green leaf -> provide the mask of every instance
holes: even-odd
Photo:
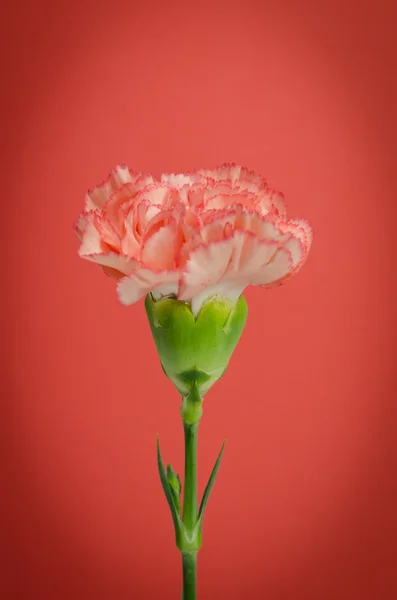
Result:
[[[206,487],[204,491],[203,497],[200,506],[198,516],[198,525],[201,529],[205,510],[212,488],[215,482],[216,477],[219,469],[223,453],[226,441],[226,440],[222,443],[222,447],[218,456],[215,464]]]
[[[157,435],[157,454],[158,466],[160,478],[165,495],[170,508],[174,524],[175,529],[175,533],[177,537],[181,535],[183,527],[181,520],[174,502],[174,498],[167,479],[167,476],[162,459],[160,449],[159,437]]]

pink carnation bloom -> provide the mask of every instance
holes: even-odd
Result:
[[[183,301],[190,301],[193,313],[197,314],[205,299],[218,295],[236,301],[246,286],[253,285],[272,287],[282,284],[300,269],[306,259],[312,240],[312,230],[304,220],[287,220],[283,195],[267,187],[266,180],[239,166],[226,164],[212,170],[202,170],[187,174],[164,174],[158,181],[150,175],[134,174],[126,167],[117,166],[105,182],[86,194],[85,208],[75,225],[81,244],[78,252],[81,257],[99,264],[107,274],[118,280],[117,287],[120,301],[126,305],[132,304],[150,292],[157,298],[172,295]]]

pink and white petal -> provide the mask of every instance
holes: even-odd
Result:
[[[202,169],[198,170],[198,174],[204,177],[209,178],[215,182],[222,181],[226,181],[230,180],[230,170],[234,165],[226,163],[216,167],[213,169]]]
[[[90,221],[87,220],[81,239],[81,243],[80,247],[78,251],[79,256],[85,258],[86,255],[101,254],[106,250],[102,243],[101,236],[98,230],[92,221],[92,213],[91,215],[87,215],[87,219],[90,218]]]
[[[96,215],[94,223],[96,227],[100,234],[102,242],[105,243],[112,248],[118,251],[120,250],[120,237],[110,222],[105,216],[101,215]]]
[[[203,303],[208,299],[216,295],[220,295],[235,302],[248,284],[255,283],[259,272],[260,274],[272,260],[278,248],[277,242],[260,240],[248,232],[236,231],[230,239],[208,245],[193,252],[187,264],[187,270],[182,276],[179,298],[183,300],[190,300],[193,314],[197,315]],[[222,262],[218,259],[217,264],[219,269],[208,272],[215,261],[214,250],[222,251]]]
[[[285,248],[290,252],[292,263],[293,269],[294,269],[303,262],[307,254],[306,248],[303,243],[299,238],[291,236],[289,240],[284,243],[283,246]]]
[[[283,194],[272,189],[267,188],[259,192],[256,206],[259,213],[263,216],[270,214],[271,215],[275,215],[277,218],[284,219],[286,218],[286,209]]]
[[[157,272],[140,267],[127,277],[125,277],[118,282],[117,291],[120,302],[125,305],[133,304],[149,293],[163,290],[177,295],[179,274],[177,271],[165,271]]]
[[[225,272],[230,262],[234,246],[234,240],[230,238],[219,242],[211,243],[205,246],[201,246],[192,251],[189,258],[186,262],[185,268],[182,273],[180,290],[178,298],[182,300],[188,300],[205,289],[207,287],[219,281]]]
[[[274,240],[280,242],[289,239],[290,235],[289,233],[284,233],[279,226],[279,221],[274,219],[274,216],[267,215],[263,217],[254,211],[240,210],[236,211],[235,227],[238,229],[248,231],[261,239],[270,240]]]
[[[121,240],[121,253],[127,256],[133,257],[137,259],[139,255],[140,249],[140,244],[133,234],[130,229],[126,228],[125,233]]]
[[[213,210],[222,210],[226,208],[230,205],[232,201],[231,202],[230,196],[223,194],[212,195],[208,200],[204,201],[204,211]]]
[[[160,185],[156,184],[157,185],[150,186],[145,190],[140,193],[140,197],[147,199],[151,204],[156,205],[163,206],[167,206],[170,195],[170,188],[164,185]]]
[[[180,201],[179,194],[179,190],[158,182],[156,182],[151,185],[141,189],[136,198],[138,202],[145,202],[158,207],[161,209],[170,209]]]
[[[288,233],[284,233],[279,226],[278,222],[271,219],[264,219],[258,218],[254,215],[251,219],[250,225],[246,228],[250,231],[256,235],[261,239],[268,240],[274,240],[280,243],[286,240],[290,237]]]
[[[142,248],[140,257],[142,264],[146,267],[157,271],[173,269],[175,266],[175,260],[178,249],[178,233],[174,223],[169,225],[162,227],[146,240]]]
[[[137,173],[133,175],[133,182],[134,182],[137,189],[143,189],[148,186],[152,185],[156,182],[152,175],[145,173]]]
[[[160,213],[164,214],[159,207],[151,205],[148,200],[138,200],[137,197],[132,203],[128,212],[123,215],[124,221],[124,229],[126,234],[128,234],[128,238],[134,237],[137,242],[140,243],[143,234],[146,229],[148,224]],[[153,222],[161,221],[161,216],[160,216]]]
[[[262,189],[267,187],[266,180],[265,178],[251,170],[250,170],[245,167],[239,167],[240,171],[237,179],[237,183],[243,183],[245,184],[250,183],[255,185],[258,189]]]
[[[273,260],[264,266],[264,268],[257,272],[251,283],[254,285],[259,285],[265,287],[273,287],[281,282],[293,272],[293,263],[291,253],[285,248],[279,248],[275,254]]]
[[[198,172],[216,182],[228,182],[234,190],[241,191],[247,190],[256,194],[262,189],[266,188],[266,181],[263,177],[259,176],[254,172],[233,163],[227,163],[210,170],[201,170]]]
[[[143,241],[144,242],[156,232],[169,223],[173,216],[172,210],[161,210],[151,218],[143,228],[140,227],[139,229],[142,235]],[[142,224],[143,220],[142,216],[138,216],[138,224]],[[138,207],[139,210],[142,206],[141,204]]]
[[[137,188],[132,182],[128,182],[112,193],[104,205],[103,210],[109,220],[113,223],[115,228],[119,231],[121,231],[124,216],[126,212],[136,196],[137,192]]]
[[[232,276],[236,279],[247,280],[251,283],[251,278],[253,277],[269,263],[271,262],[277,251],[279,246],[278,242],[274,240],[260,240],[249,232],[236,231],[234,234],[234,250],[231,261],[225,274],[228,278]]]
[[[312,242],[313,236],[313,232],[310,226],[307,221],[303,220],[289,220],[284,222],[280,222],[278,225],[281,231],[287,233],[291,233],[295,237],[301,240],[305,247],[309,250]]]
[[[236,231],[226,239],[214,241],[192,250],[186,262],[185,270],[182,276],[180,298],[187,300],[196,295],[205,288],[218,283],[227,283],[237,288],[243,289],[257,273],[261,269],[271,261],[279,246],[275,240],[260,240],[249,232]]]
[[[211,198],[215,196],[222,195],[226,195],[226,196],[237,193],[233,187],[230,181],[211,181],[211,179],[204,189],[204,196],[205,200],[209,200]]]
[[[123,276],[131,274],[138,264],[136,260],[132,258],[117,254],[113,254],[109,253],[109,254],[103,256],[100,261],[96,261],[104,267],[108,267],[115,270],[120,272]]]
[[[301,239],[292,237],[283,245],[291,254],[293,265],[291,272],[289,273],[280,281],[275,282],[275,286],[285,282],[292,276],[298,272],[306,261],[310,247],[310,245],[308,245]]]
[[[232,191],[229,195],[224,193],[215,195],[206,200],[204,205],[206,210],[213,210],[211,209],[222,210],[231,207],[242,206],[248,210],[256,210],[257,196],[248,192],[236,193],[236,191]]]
[[[234,231],[230,237],[228,238],[233,245],[233,250],[229,262],[225,271],[222,278],[238,278],[241,273],[243,255],[248,243],[253,240],[247,239],[248,235],[246,232]]]
[[[269,193],[271,202],[274,209],[278,217],[282,219],[286,219],[286,207],[284,197],[282,193],[275,190],[269,189]]]
[[[83,211],[76,220],[73,226],[74,229],[80,241],[82,240],[82,238],[83,234],[88,222],[87,219],[86,215]]]
[[[100,253],[96,253],[80,255],[83,258],[91,262],[93,262],[103,267],[107,267],[118,272],[123,276],[128,275],[136,268],[137,262],[133,259],[116,253],[110,252],[104,252]]]
[[[125,184],[132,181],[132,176],[127,166],[117,166],[103,183],[95,187],[86,194],[85,205],[86,210],[93,210],[97,209],[102,210],[103,206],[113,193],[119,188]]]
[[[173,187],[177,189],[180,189],[188,184],[190,186],[194,184],[196,180],[195,174],[176,174],[172,173],[168,174],[166,173],[161,175],[161,180],[160,178],[161,183],[166,186]]]
[[[245,192],[253,193],[258,195],[267,189],[266,179],[259,177],[252,177],[252,179],[241,179],[236,182],[234,188],[240,192]]]
[[[187,205],[191,207],[198,207],[204,204],[204,198],[206,187],[202,182],[197,182],[190,187],[191,188],[183,187],[179,192],[181,200]]]
[[[232,205],[222,210],[213,209],[207,210],[201,213],[201,226],[203,231],[206,231],[218,223],[226,223],[230,218],[234,222],[236,221],[236,217],[242,212],[241,207]]]
[[[239,180],[241,175],[242,167],[233,163],[225,163],[213,169],[207,169],[199,170],[198,173],[215,181],[215,182],[224,181],[230,181],[233,186],[237,180]]]
[[[202,239],[205,243],[217,242],[230,237],[230,232],[233,232],[235,224],[236,215],[232,213],[229,213],[220,218],[216,218],[210,223],[206,225],[200,230],[200,234]]]

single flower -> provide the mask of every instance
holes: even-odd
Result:
[[[116,279],[119,299],[124,305],[130,305],[150,293],[155,301],[166,296],[190,303],[193,315],[197,316],[204,302],[213,297],[225,298],[235,304],[243,291],[249,285],[272,287],[282,284],[298,271],[306,260],[312,239],[311,227],[303,220],[287,220],[283,196],[268,187],[265,180],[244,168],[231,164],[225,164],[213,170],[199,170],[194,173],[162,175],[159,180],[149,175],[135,174],[126,167],[117,167],[103,183],[87,193],[84,210],[74,226],[81,240],[79,255],[87,260],[98,263],[108,275]]]
[[[99,264],[108,275],[116,279],[119,298],[127,306],[146,296],[145,309],[163,370],[182,396],[181,411],[185,440],[185,475],[183,489],[183,511],[180,500],[182,488],[180,478],[170,465],[165,469],[157,441],[157,456],[160,478],[173,520],[176,544],[183,557],[183,600],[196,600],[196,558],[201,546],[204,514],[221,461],[224,444],[218,456],[199,505],[197,501],[197,435],[204,396],[225,371],[246,323],[248,307],[242,292],[249,284],[272,288],[286,281],[301,268],[307,256],[312,238],[311,228],[304,220],[287,220],[282,195],[269,188],[264,179],[237,165],[223,165],[212,171],[202,170],[186,175],[162,175],[158,181],[149,175],[134,174],[126,167],[117,167],[104,183],[87,193],[84,210],[75,226],[81,242],[79,253],[81,257]]]

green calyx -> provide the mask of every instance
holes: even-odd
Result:
[[[193,314],[189,303],[170,298],[164,298],[156,301],[148,294],[145,301],[145,306],[152,333],[164,372],[185,399],[190,397],[184,404],[201,411],[201,398],[223,374],[240,337],[247,319],[247,303],[242,295],[235,304],[223,297],[215,296],[204,303],[196,317]],[[192,422],[197,421],[197,415],[185,420]]]

